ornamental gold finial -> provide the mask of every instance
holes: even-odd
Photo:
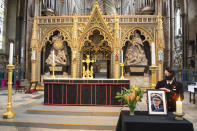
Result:
[[[100,6],[99,5],[98,1],[96,1],[94,6],[96,7]]]

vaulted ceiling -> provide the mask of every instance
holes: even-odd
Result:
[[[66,14],[70,14],[74,12],[72,11],[76,11],[79,14],[83,14],[85,12],[87,13],[86,9],[87,10],[91,11],[95,2],[98,2],[102,12],[104,13],[102,14],[128,14],[129,8],[132,8],[133,3],[134,5],[135,0],[56,0],[65,8],[62,10],[65,10],[70,13],[63,13]],[[53,0],[49,0],[50,2],[55,1]],[[45,0],[43,1],[48,1],[46,0]]]
[[[91,9],[96,1],[99,3],[99,6],[104,14],[114,14],[118,13],[118,8],[120,11],[122,6],[122,9],[127,10],[128,10],[128,8],[134,0],[74,0],[77,5],[77,7],[82,8],[83,8],[85,4],[85,8],[86,7],[90,9]]]

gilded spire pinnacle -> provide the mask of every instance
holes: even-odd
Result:
[[[94,7],[99,7],[99,4],[97,0],[94,5]]]

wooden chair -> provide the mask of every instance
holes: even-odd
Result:
[[[31,83],[30,81],[30,86],[29,87],[26,91],[25,93],[31,94],[35,92],[37,92],[36,86],[37,88],[38,81],[32,81]]]
[[[24,93],[26,89],[25,86],[21,85],[20,80],[18,80],[16,81],[16,85],[15,94],[16,92],[20,92],[24,91]]]

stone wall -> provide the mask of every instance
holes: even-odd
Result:
[[[197,33],[197,25],[196,27],[197,21],[197,0],[189,0],[188,3],[188,8],[189,6],[188,11],[188,16],[189,30],[189,40],[194,40],[195,38],[195,33]]]
[[[197,0],[188,0],[188,39],[189,41],[194,40],[195,40],[195,37],[197,36],[195,36],[197,32],[197,25],[196,27],[197,21]],[[192,56],[191,60],[192,58],[195,62],[195,69],[197,69],[197,58],[196,51],[193,47],[191,50],[191,47],[188,47],[188,54],[192,49]],[[188,64],[190,64],[190,58],[188,58]],[[195,47],[195,45],[192,46]]]
[[[16,37],[16,14],[17,10],[16,5],[17,5],[17,1],[13,0],[15,1],[11,0],[8,0],[8,5],[7,10],[8,8],[7,15],[7,23],[6,28],[7,26],[6,31],[6,38],[5,42],[6,52],[8,55],[9,51],[9,46],[8,42],[10,39],[15,41]]]

